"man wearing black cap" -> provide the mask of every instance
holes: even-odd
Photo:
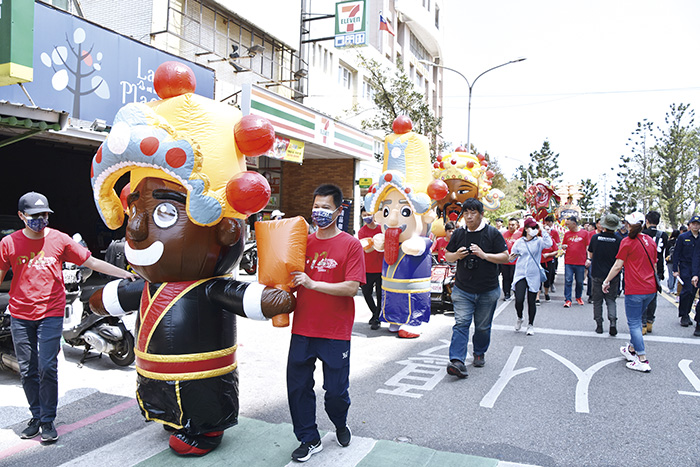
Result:
[[[679,303],[679,314],[681,326],[686,327],[692,325],[692,321],[689,316],[692,306],[694,298],[697,292],[697,280],[693,281],[694,276],[692,267],[693,263],[693,257],[698,241],[698,236],[700,232],[700,216],[694,214],[688,224],[689,230],[679,235],[675,245],[673,257],[673,273],[675,277],[679,278],[682,288]],[[696,308],[696,321],[700,322],[698,314],[698,308]]]
[[[58,396],[57,363],[65,304],[65,290],[62,273],[62,262],[70,262],[81,265],[102,273],[134,280],[136,276],[101,260],[92,257],[90,251],[71,239],[68,235],[47,227],[49,214],[53,213],[46,197],[39,193],[29,192],[21,197],[18,204],[18,214],[26,227],[3,238],[0,242],[0,282],[4,279],[6,272],[12,267],[14,277],[11,282],[9,308],[11,315],[11,330],[23,388],[29,404],[32,417],[19,437],[26,439],[33,438],[41,433],[42,442],[53,442],[59,438],[53,422],[56,416]]]

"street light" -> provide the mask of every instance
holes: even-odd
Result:
[[[493,67],[486,70],[478,75],[471,84],[467,78],[458,70],[426,60],[419,60],[419,62],[427,66],[433,66],[455,72],[465,80],[468,86],[468,123],[467,146],[467,152],[471,151],[470,144],[470,124],[471,102],[473,86],[479,78],[488,72],[507,65],[510,64],[525,61],[525,56]]]

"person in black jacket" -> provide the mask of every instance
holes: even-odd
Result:
[[[694,214],[688,224],[689,230],[681,234],[678,238],[675,245],[673,259],[673,275],[678,278],[682,287],[679,304],[679,314],[681,326],[686,327],[692,325],[692,321],[689,316],[697,290],[697,280],[694,285],[691,280],[694,276],[692,268],[693,262],[693,255],[696,249],[700,232],[700,216]],[[696,320],[700,319],[698,311],[696,307]]]
[[[617,319],[616,299],[618,295],[620,278],[619,274],[612,281],[608,293],[603,293],[602,284],[615,262],[621,240],[614,232],[621,227],[620,219],[615,214],[608,214],[603,217],[600,223],[603,231],[593,236],[588,246],[588,257],[591,261],[592,293],[594,316],[596,323],[596,333],[603,334],[603,300],[605,300],[608,312],[609,328],[609,334],[613,336],[617,335],[616,323]]]

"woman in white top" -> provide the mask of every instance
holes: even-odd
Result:
[[[541,285],[540,272],[540,261],[542,250],[552,245],[552,240],[548,232],[542,230],[533,218],[528,218],[524,220],[523,236],[514,243],[511,252],[511,259],[517,257],[512,287],[515,297],[515,305],[517,316],[517,321],[515,327],[516,332],[520,330],[523,322],[523,312],[525,296],[527,295],[529,320],[526,335],[534,335],[534,320],[536,312],[536,297]]]

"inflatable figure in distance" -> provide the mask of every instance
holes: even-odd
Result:
[[[430,304],[431,246],[432,242],[427,236],[428,229],[435,216],[431,209],[432,201],[426,190],[430,179],[430,163],[427,138],[411,131],[412,124],[407,117],[398,117],[393,124],[394,133],[388,136],[385,141],[384,170],[378,183],[371,188],[365,199],[365,209],[374,215],[375,222],[381,226],[382,232],[372,237],[375,250],[384,252],[382,275],[382,306],[379,319],[390,324],[390,331],[398,333],[398,338],[419,338],[418,326],[429,321],[431,310]],[[447,192],[447,186],[435,187],[434,192],[444,196]]]
[[[556,205],[560,202],[560,198],[551,183],[544,179],[541,178],[534,180],[533,184],[528,187],[525,192],[525,201],[535,219],[540,223],[547,215],[555,213]]]
[[[117,113],[111,132],[93,158],[91,178],[97,209],[108,227],[115,230],[123,224],[125,213],[113,186],[123,174],[130,174],[130,192],[126,197],[128,217],[125,250],[126,259],[145,281],[113,281],[92,296],[89,303],[94,312],[116,314],[139,308],[136,326],[137,399],[144,418],[162,423],[171,434],[169,444],[180,455],[203,455],[220,445],[224,430],[236,424],[239,410],[235,315],[261,320],[292,311],[296,302],[290,293],[256,283],[237,282],[230,274],[240,261],[244,245],[244,218],[266,206],[271,192],[266,180],[257,173],[245,171],[245,155],[259,156],[274,142],[274,130],[268,121],[252,116],[242,117],[238,109],[195,94],[194,73],[178,62],[166,62],[156,70],[154,85],[162,101],[127,104]]]
[[[449,191],[437,200],[436,207],[438,221],[433,225],[432,232],[438,237],[444,236],[444,224],[449,221],[462,226],[461,220],[463,215],[462,203],[469,198],[476,198],[481,200],[486,210],[495,210],[499,208],[501,200],[504,196],[503,191],[491,188],[494,172],[488,168],[488,162],[483,155],[468,154],[464,148],[458,147],[455,151],[449,154],[437,156],[437,160],[433,165],[432,173],[434,180],[428,187],[428,194],[433,193],[433,186],[440,187],[442,181],[447,187]]]

